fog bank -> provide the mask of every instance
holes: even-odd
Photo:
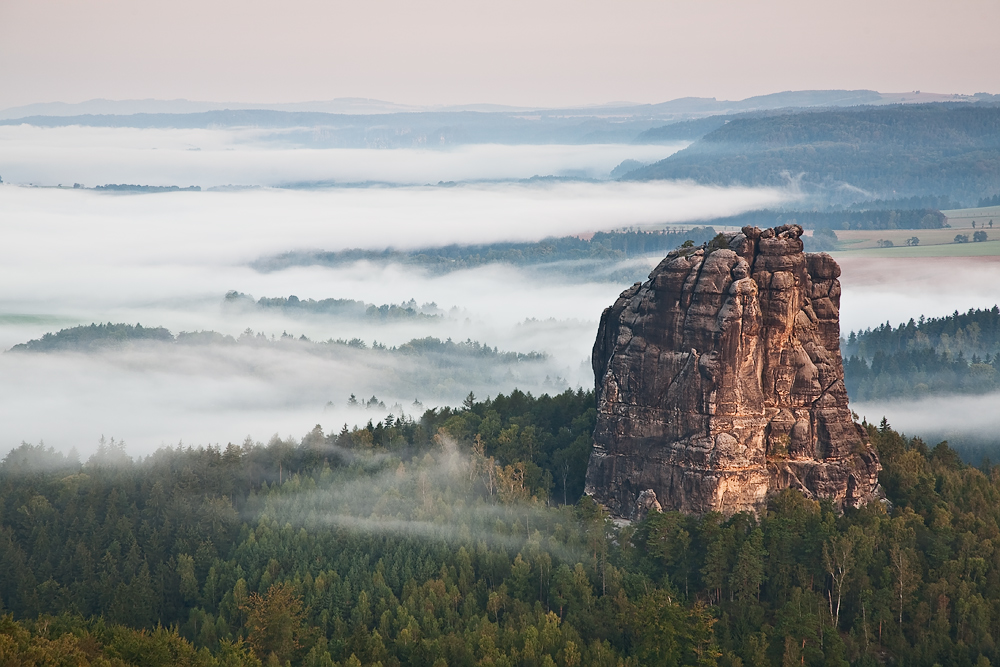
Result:
[[[884,416],[893,428],[910,436],[919,436],[932,446],[942,440],[947,440],[960,447],[972,445],[978,449],[991,449],[990,457],[994,460],[1000,459],[1000,411],[996,410],[1000,402],[1000,394],[995,393],[986,395],[959,395],[926,397],[921,399],[878,402],[852,403],[851,408],[871,423],[878,424]],[[975,465],[979,460],[972,460]]]
[[[936,317],[950,315],[956,310],[964,312],[972,308],[988,308],[1000,303],[1000,257],[871,258],[855,257],[836,257],[842,268],[841,282],[842,286],[841,331],[846,336],[850,331],[874,327],[889,321],[894,327],[921,316]]]
[[[317,182],[354,183],[422,184],[453,181],[504,180],[546,176],[604,179],[626,158],[649,164],[663,159],[686,146],[686,141],[671,145],[596,144],[580,145],[520,145],[474,144],[443,149],[431,146],[425,149],[302,148],[284,140],[281,132],[252,129],[158,129],[67,127],[47,128],[24,125],[0,127],[0,174],[7,183],[45,185],[81,183],[90,186],[117,183],[213,187],[232,184],[276,186]],[[300,131],[308,135],[315,131],[305,127]]]
[[[536,393],[593,385],[589,358],[600,315],[627,285],[604,281],[596,275],[493,264],[436,276],[414,266],[360,262],[336,267],[309,266],[264,273],[249,268],[253,260],[294,250],[415,249],[442,245],[524,241],[626,227],[681,225],[791,201],[796,194],[784,190],[695,186],[684,182],[629,183],[570,181],[471,183],[469,179],[612,167],[622,158],[643,159],[645,146],[471,146],[449,151],[385,151],[293,150],[255,145],[255,135],[211,131],[89,134],[65,127],[63,133],[8,127],[0,131],[0,175],[9,181],[11,159],[34,165],[40,177],[57,179],[85,169],[108,169],[106,181],[188,185],[195,174],[214,174],[212,182],[274,182],[267,178],[331,178],[338,173],[393,182],[460,180],[460,185],[299,189],[256,189],[138,194],[0,185],[4,243],[0,245],[0,347],[5,348],[62,328],[106,321],[167,327],[171,332],[212,330],[235,337],[248,328],[269,338],[287,333],[317,341],[357,338],[394,347],[420,337],[477,341],[504,351],[543,353],[544,359],[512,367],[490,361],[405,357],[346,349],[325,356],[295,344],[259,347],[131,346],[92,353],[0,354],[0,454],[24,440],[90,452],[101,435],[124,439],[135,453],[146,453],[163,444],[266,440],[274,433],[301,435],[318,422],[328,430],[385,416],[346,408],[350,393],[410,408],[415,398],[426,406],[458,404],[470,390],[482,397],[517,387]],[[986,259],[886,260],[843,258],[842,331],[1000,303],[998,262]],[[369,304],[434,303],[443,316],[380,321],[259,309],[226,310],[221,303],[229,289],[261,297],[355,299]],[[913,416],[940,415],[942,410],[927,402]],[[907,411],[896,425],[910,431]]]

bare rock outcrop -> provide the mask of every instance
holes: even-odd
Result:
[[[827,254],[804,254],[799,225],[785,225],[773,229],[743,228],[742,233],[724,235],[701,247],[672,251],[651,273],[648,281],[628,288],[603,314],[592,358],[596,381],[598,416],[585,490],[618,517],[633,518],[656,506],[692,513],[759,511],[771,494],[791,486],[813,498],[829,498],[839,507],[860,505],[875,497],[880,463],[863,429],[855,423],[848,408],[839,343],[840,266]]]

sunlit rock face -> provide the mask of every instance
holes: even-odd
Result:
[[[813,498],[829,498],[839,507],[860,505],[875,497],[880,464],[864,430],[854,422],[849,409],[839,345],[840,266],[827,254],[804,254],[798,224],[763,230],[749,226],[703,246],[671,252],[651,273],[647,282],[629,287],[603,315],[593,352],[598,414],[585,491],[620,518],[639,518],[652,504],[689,513],[760,511],[770,495],[790,486]]]

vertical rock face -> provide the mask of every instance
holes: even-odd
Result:
[[[700,247],[673,251],[652,271],[647,282],[629,287],[603,315],[593,352],[598,414],[586,484],[586,491],[618,517],[633,518],[655,505],[690,513],[758,511],[771,494],[791,486],[814,498],[831,498],[838,507],[866,503],[876,491],[880,465],[863,429],[855,423],[848,408],[839,343],[840,266],[827,254],[804,254],[799,225],[787,225],[762,231],[754,226]]]

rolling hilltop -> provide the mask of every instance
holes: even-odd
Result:
[[[1000,191],[1000,107],[975,104],[935,104],[929,105],[870,107],[853,110],[829,110],[760,117],[735,117],[704,135],[689,147],[661,161],[625,175],[626,180],[691,179],[701,183],[775,186],[798,182],[806,192],[821,192],[835,199],[895,198],[946,194],[971,203]]]

